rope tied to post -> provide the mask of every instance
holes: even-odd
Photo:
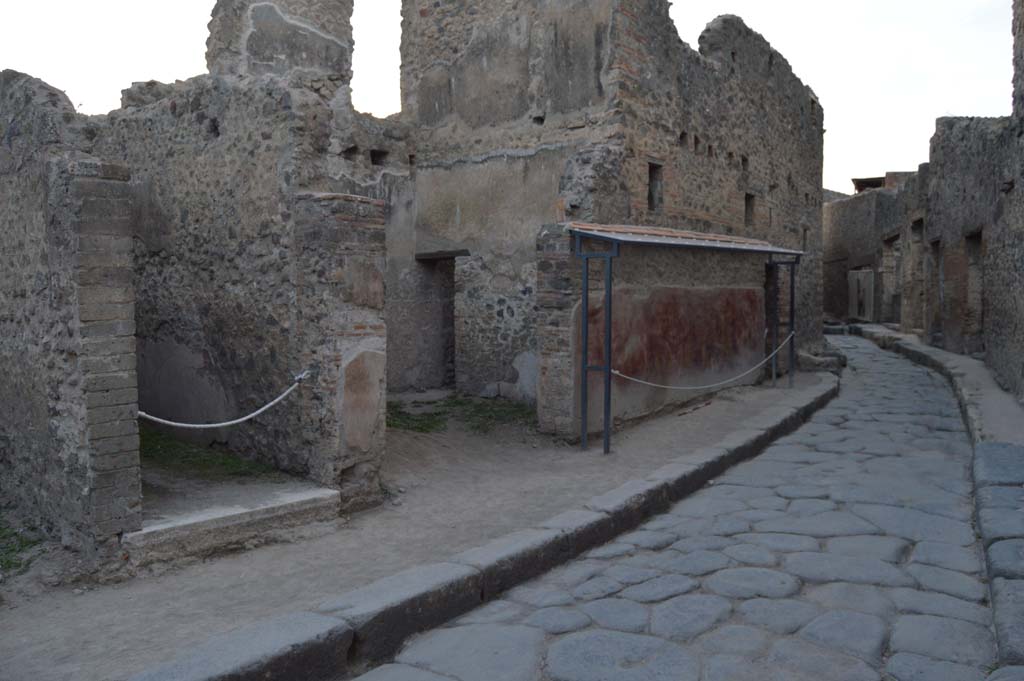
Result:
[[[266,405],[246,416],[227,422],[207,424],[189,424],[171,421],[152,416],[142,411],[137,412],[139,418],[163,425],[180,428],[197,430],[206,429],[215,429],[233,426],[249,421],[271,409],[285,399],[300,386],[302,382],[309,378],[311,371],[308,369],[294,376],[294,383],[278,397]]]
[[[783,348],[794,339],[796,333],[790,333],[777,349],[752,368],[737,376],[722,382],[704,386],[670,386],[653,383],[640,379],[626,375],[617,370],[611,370],[612,374],[626,380],[651,387],[661,389],[680,391],[701,391],[725,386],[735,382],[753,373],[762,368],[766,365],[780,353]]]

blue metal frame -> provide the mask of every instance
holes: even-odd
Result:
[[[583,449],[588,448],[589,422],[589,374],[594,371],[602,371],[604,380],[604,405],[603,442],[605,455],[610,453],[611,415],[612,345],[612,302],[613,260],[621,255],[618,242],[610,241],[610,250],[597,252],[583,252],[583,235],[575,233],[575,255],[582,260],[582,293],[581,350],[582,361],[581,384],[581,440]],[[589,356],[589,327],[590,261],[595,259],[604,260],[605,295],[604,310],[605,314],[604,345],[605,364],[591,366]]]
[[[581,441],[583,450],[587,449],[589,440],[589,377],[591,372],[602,371],[604,380],[603,429],[604,454],[610,454],[611,416],[611,388],[613,363],[612,350],[612,317],[613,260],[620,256],[620,240],[611,235],[603,235],[572,230],[575,241],[575,256],[582,260],[582,300],[581,345],[582,366],[580,390],[581,404]],[[789,329],[794,335],[789,347],[789,387],[793,388],[797,353],[795,292],[797,269],[801,260],[802,252],[771,247],[756,249],[718,244],[708,246],[688,244],[652,243],[647,245],[687,248],[707,248],[717,250],[732,250],[742,252],[760,252],[768,255],[770,267],[776,268],[783,266],[790,268],[790,286]],[[604,275],[605,283],[605,327],[604,332],[605,364],[591,366],[589,358],[589,336],[590,260],[603,260],[605,264]],[[583,238],[609,243],[609,251],[587,252],[583,249]],[[774,307],[772,353],[778,349],[779,323],[778,303],[776,299]],[[772,358],[772,386],[775,386],[777,371],[777,357]],[[775,255],[790,256],[793,260],[778,262],[774,261]]]

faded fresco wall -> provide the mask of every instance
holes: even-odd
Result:
[[[131,273],[131,201],[125,168],[105,163],[78,151],[95,131],[87,120],[76,115],[64,94],[19,72],[0,72],[0,236],[0,443],[0,496],[30,523],[61,539],[64,545],[85,551],[86,562],[107,556],[120,533],[140,528],[141,519],[134,328],[134,298]]]
[[[627,375],[662,385],[706,385],[732,378],[760,362],[765,352],[765,259],[764,255],[685,250],[662,247],[624,246],[614,265],[612,353],[613,368]],[[538,330],[541,364],[538,398],[538,416],[541,429],[571,438],[580,433],[582,351],[580,340],[582,281],[581,262],[572,251],[572,241],[564,226],[544,227],[538,238],[538,300],[540,323]],[[697,399],[713,391],[678,392],[652,388],[614,376],[612,391],[613,419],[628,420],[652,414],[668,406]],[[596,262],[591,264],[590,329],[590,364],[604,364],[604,268]],[[588,423],[593,432],[603,427],[603,378],[596,372],[589,378]],[[762,374],[755,374],[733,385],[756,382]],[[600,244],[585,242],[593,250],[602,250]]]

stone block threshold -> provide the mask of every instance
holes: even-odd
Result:
[[[122,546],[135,567],[144,567],[157,563],[173,563],[189,558],[202,558],[227,551],[251,547],[269,540],[274,532],[314,522],[336,519],[340,511],[341,499],[338,491],[295,478],[279,475],[250,479],[210,479],[143,468],[144,509],[143,529],[124,535]]]
[[[132,677],[133,681],[231,681],[297,679],[331,681],[352,676],[392,656],[409,636],[439,625],[465,613],[502,593],[630,530],[710,482],[732,466],[757,455],[773,441],[795,430],[839,393],[839,379],[831,374],[816,374],[793,391],[778,391],[770,406],[732,423],[732,428],[719,431],[719,440],[710,446],[689,448],[686,442],[676,442],[672,449],[677,454],[653,472],[633,470],[636,477],[616,488],[575,504],[552,516],[437,562],[418,565],[333,597],[325,593],[320,603],[304,612],[281,613],[212,637],[167,663]]]

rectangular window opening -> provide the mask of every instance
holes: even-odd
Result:
[[[745,194],[745,210],[744,221],[745,227],[749,228],[754,225],[756,205],[756,196],[753,194]]]
[[[660,213],[663,206],[663,183],[664,169],[662,165],[654,163],[648,163],[648,209],[653,212]]]
[[[747,156],[743,155],[742,157],[741,155],[741,162],[742,170],[744,171],[748,171],[749,169],[749,159]]]
[[[384,150],[371,150],[370,155],[372,165],[377,166],[385,165],[390,152]]]

